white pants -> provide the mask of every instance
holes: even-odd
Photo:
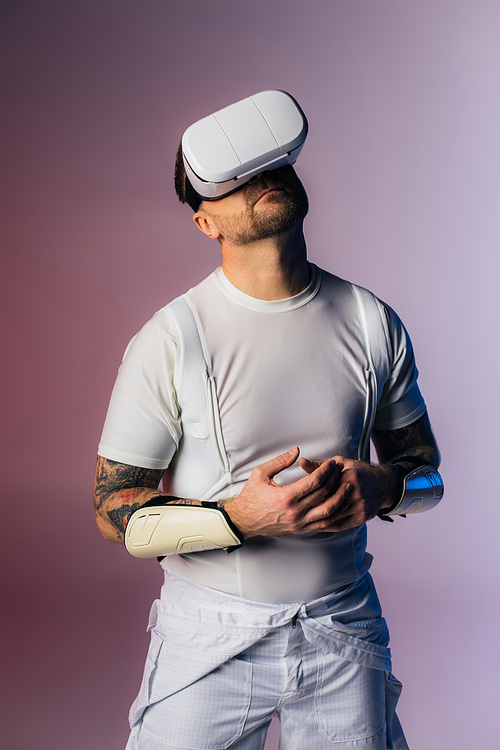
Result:
[[[387,629],[370,575],[310,604],[271,605],[246,600],[203,587],[169,574],[160,599],[154,603],[150,619],[151,639],[141,690],[130,712],[131,733],[126,750],[262,750],[273,714],[277,712],[281,722],[280,750],[409,750],[394,710],[402,685],[392,677]]]

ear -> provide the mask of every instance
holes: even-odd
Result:
[[[210,216],[203,211],[197,211],[193,216],[193,220],[199,229],[207,236],[212,239],[219,239],[220,233],[213,222]]]

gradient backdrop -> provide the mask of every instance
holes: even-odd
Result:
[[[313,204],[306,228],[310,258],[327,269],[369,287],[399,312],[413,336],[424,394],[443,455],[446,499],[435,512],[390,524],[371,522],[369,548],[375,556],[373,569],[392,634],[395,673],[406,683],[399,710],[412,750],[466,750],[497,747],[498,681],[498,461],[499,353],[497,344],[500,219],[500,6],[497,0],[184,0],[3,0],[0,13],[2,156],[2,304],[4,308],[2,386],[2,591],[2,746],[7,750],[123,750],[127,735],[126,715],[140,680],[148,639],[145,630],[149,607],[162,581],[155,562],[133,560],[122,548],[103,542],[94,525],[91,496],[96,448],[116,370],[127,341],[155,311],[219,265],[218,245],[203,238],[175,198],[171,176],[174,154],[183,129],[208,112],[263,89],[282,88],[294,94],[308,115],[311,135],[297,166]],[[277,727],[273,725],[267,748],[277,747]]]

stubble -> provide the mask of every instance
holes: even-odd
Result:
[[[244,245],[257,241],[279,236],[289,231],[302,222],[307,214],[309,206],[307,196],[302,184],[294,172],[291,177],[277,174],[271,172],[263,175],[261,179],[248,185],[245,200],[245,208],[239,213],[228,218],[212,213],[215,222],[220,232],[231,245]],[[259,200],[262,192],[269,188],[274,189]]]

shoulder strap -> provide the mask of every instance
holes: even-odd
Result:
[[[184,295],[173,300],[167,307],[176,325],[180,343],[179,356],[180,375],[183,379],[185,375],[186,366],[191,369],[190,365],[196,363],[197,367],[201,367],[208,371],[211,369],[207,358],[199,332],[197,323],[191,307],[187,301]]]
[[[384,307],[375,295],[368,290],[353,284],[351,284],[358,306],[366,356],[368,364],[373,367],[378,381],[384,383],[390,370],[392,356],[392,347],[389,332],[388,323]]]
[[[178,450],[171,464],[170,480],[172,493],[182,497],[192,497],[205,500],[210,498],[212,493],[228,482],[228,467],[221,434],[215,385],[212,375],[210,362],[205,350],[195,313],[183,295],[170,303],[168,307],[177,329],[179,344],[177,384],[177,397],[180,408],[183,434]]]
[[[367,400],[365,418],[362,435],[360,440],[358,456],[361,460],[369,460],[369,441],[374,422],[377,405],[385,383],[389,375],[392,359],[392,348],[385,308],[375,295],[362,287],[352,284],[351,285],[358,307],[367,364],[365,372],[367,387]]]

